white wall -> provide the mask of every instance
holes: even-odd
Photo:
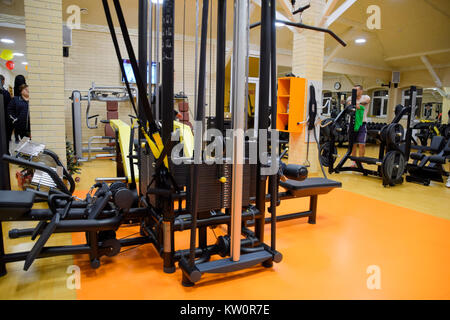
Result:
[[[15,75],[9,70],[6,67],[2,62],[0,65],[0,74],[4,76],[5,78],[5,88],[7,88],[9,86],[13,87]],[[2,61],[3,63],[3,60]]]

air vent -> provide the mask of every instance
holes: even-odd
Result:
[[[63,24],[63,45],[64,47],[68,47],[72,46],[72,29],[71,29],[65,24]]]
[[[392,83],[397,84],[401,83],[400,82],[400,72],[397,71],[393,71],[392,74]]]

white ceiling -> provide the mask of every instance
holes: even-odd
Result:
[[[336,33],[341,36],[352,26],[356,27],[349,35],[348,46],[340,50],[334,58],[338,61],[345,61],[386,70],[406,70],[410,68],[424,68],[423,64],[419,57],[393,59],[388,58],[445,49],[450,49],[450,0],[357,0],[339,19],[329,27]],[[88,9],[88,13],[81,16],[81,23],[106,25],[101,1],[87,0],[63,0],[63,9],[72,3]],[[183,30],[184,3],[186,3],[186,34],[191,36],[195,35],[195,0],[176,0],[176,32],[180,34]],[[366,12],[368,5],[377,4],[381,10],[381,30],[367,30],[366,21],[368,16]],[[121,0],[122,5],[127,22],[130,28],[137,28],[137,0]],[[23,15],[23,0],[5,0],[12,5],[4,5],[4,0],[0,0],[0,13]],[[292,48],[292,32],[287,28],[277,28],[277,46],[288,50]],[[430,62],[434,65],[450,65],[450,52],[428,55]],[[233,1],[229,0],[227,8],[227,39],[232,40]],[[325,36],[325,56],[329,55],[337,45],[330,36]],[[24,37],[23,29],[15,32],[11,29],[7,30],[0,28],[0,32],[10,31],[18,39],[16,46],[22,46]],[[251,17],[251,23],[259,20],[260,6],[256,6]],[[291,2],[287,0],[278,0],[277,10],[287,16],[286,6],[281,5],[281,1]],[[259,41],[259,30],[253,30],[250,37],[253,43]],[[356,45],[353,40],[358,37],[365,37],[368,42],[363,45]],[[217,2],[212,0],[212,11],[215,15],[217,8]],[[216,35],[215,26],[216,22],[214,16],[212,38]],[[338,8],[345,0],[340,0],[334,8]],[[67,13],[63,12],[63,18],[67,18]],[[201,0],[199,0],[201,17]],[[17,66],[18,71],[22,66]]]

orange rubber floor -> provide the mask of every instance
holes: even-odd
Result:
[[[277,249],[283,254],[283,261],[269,270],[259,266],[231,274],[206,274],[194,287],[188,288],[181,286],[181,272],[178,268],[174,274],[165,274],[162,270],[162,260],[150,244],[131,249],[111,258],[102,257],[100,269],[91,270],[87,256],[75,256],[75,262],[82,270],[81,289],[77,290],[77,299],[450,299],[450,221],[342,190],[334,190],[329,195],[319,196],[317,225],[311,225],[304,219],[278,223]],[[296,212],[307,209],[308,199],[293,199],[282,202],[278,210],[279,214]],[[367,284],[369,276],[367,268],[374,265],[379,267],[380,289],[369,289]],[[137,228],[121,228],[117,237],[125,237],[137,232]],[[177,246],[188,242],[189,232],[177,234]],[[83,234],[73,234],[73,243],[83,241]],[[266,242],[269,243],[270,229],[266,225]],[[214,230],[216,235],[225,233],[220,227]],[[208,236],[214,240],[213,230],[209,230]]]

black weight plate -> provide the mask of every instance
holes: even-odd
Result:
[[[330,153],[332,149],[333,155],[338,155],[337,154],[337,150],[335,146],[331,146],[331,143],[329,142],[321,145],[320,150],[320,156],[319,154],[321,164],[326,167],[329,167],[330,165],[330,160],[329,162],[330,157]],[[332,158],[332,163],[331,165],[335,163],[336,157],[334,156]]]
[[[401,179],[405,171],[406,166],[406,162],[404,157],[402,153],[398,151],[389,151],[385,156],[383,160],[382,167],[382,172],[384,177],[388,182],[390,184],[394,184]]]
[[[386,143],[393,148],[396,148],[402,140],[404,135],[404,130],[402,126],[397,123],[393,123],[389,125],[388,126],[386,130]]]
[[[382,142],[386,142],[386,138],[387,128],[388,128],[387,126],[383,126],[380,130],[380,139]]]

